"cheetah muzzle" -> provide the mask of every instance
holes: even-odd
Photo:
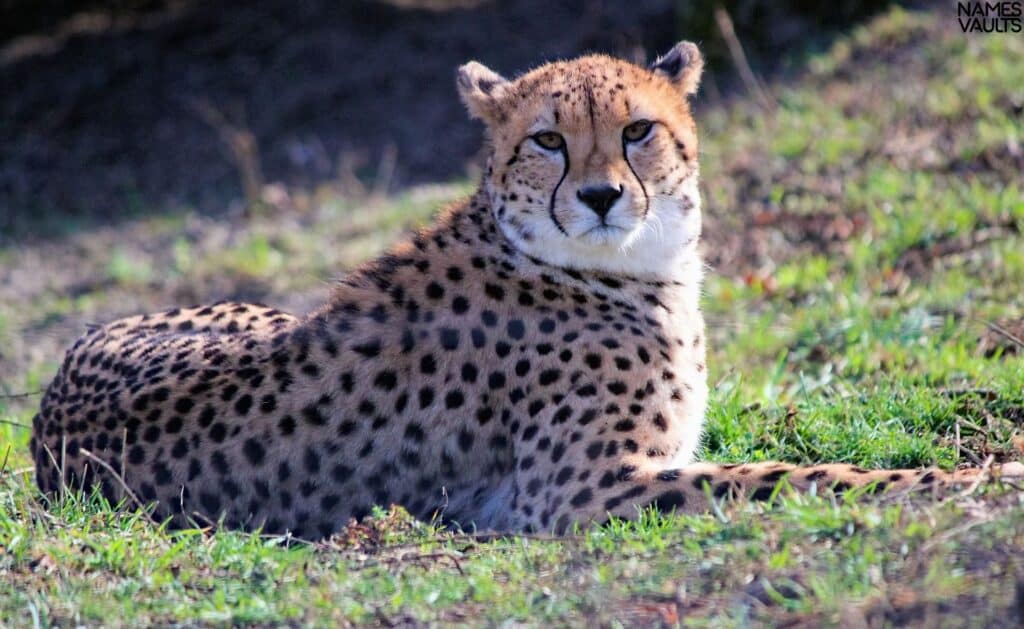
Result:
[[[703,60],[695,45],[683,42],[647,68],[599,55],[552,63],[509,81],[474,61],[458,70],[458,90],[470,114],[486,123],[491,152],[481,186],[473,197],[443,212],[436,224],[347,275],[321,309],[301,318],[253,304],[225,303],[126,318],[86,333],[68,352],[34,419],[31,443],[39,487],[47,493],[96,487],[110,500],[153,506],[154,517],[180,527],[220,521],[229,526],[305,537],[326,536],[378,505],[401,504],[416,516],[498,531],[553,530],[637,514],[638,507],[697,512],[708,509],[708,498],[736,495],[766,499],[784,477],[795,488],[936,487],[975,478],[979,470],[866,470],[844,465],[795,466],[778,463],[727,465],[695,463],[707,398],[704,325],[698,303],[703,270],[697,247],[701,227],[696,130],[687,99],[697,90]],[[1001,470],[1020,475],[1020,463]]]

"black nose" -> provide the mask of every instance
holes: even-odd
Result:
[[[603,219],[604,219],[616,201],[622,196],[623,190],[621,186],[613,186],[606,184],[586,186],[577,191],[577,197]]]

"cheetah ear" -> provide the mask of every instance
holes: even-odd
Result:
[[[502,97],[510,85],[508,80],[485,66],[475,61],[471,61],[461,66],[457,73],[457,85],[460,97],[470,113],[471,117],[480,119],[489,124],[497,118],[501,105]]]
[[[651,69],[657,74],[664,76],[677,86],[683,94],[690,95],[696,92],[698,88],[704,64],[703,58],[697,46],[688,40],[677,43],[670,51],[660,57],[651,65]]]

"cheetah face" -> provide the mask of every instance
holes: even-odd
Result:
[[[600,55],[544,65],[511,82],[474,61],[460,68],[457,85],[471,115],[485,121],[492,146],[486,183],[491,199],[491,209],[505,234],[524,252],[557,266],[645,275],[670,276],[680,273],[685,259],[696,259],[695,249],[700,230],[696,130],[686,97],[696,91],[703,61],[695,45],[683,41],[648,69]]]

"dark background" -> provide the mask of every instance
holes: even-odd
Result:
[[[515,74],[547,60],[600,50],[644,62],[683,37],[700,43],[710,61],[710,71],[704,87],[703,107],[729,96],[737,82],[709,1],[451,0],[230,0],[215,2],[1,0],[0,29],[0,230],[13,227],[20,219],[58,215],[110,220],[128,215],[190,208],[213,214],[257,197],[266,183],[308,187],[339,180],[375,181],[383,169],[386,189],[467,176],[480,149],[481,129],[465,117],[452,85],[455,67],[475,58],[503,73]],[[748,0],[724,3],[756,72],[764,76],[782,72],[805,53],[825,46],[831,33],[890,4],[884,0],[821,2]]]

